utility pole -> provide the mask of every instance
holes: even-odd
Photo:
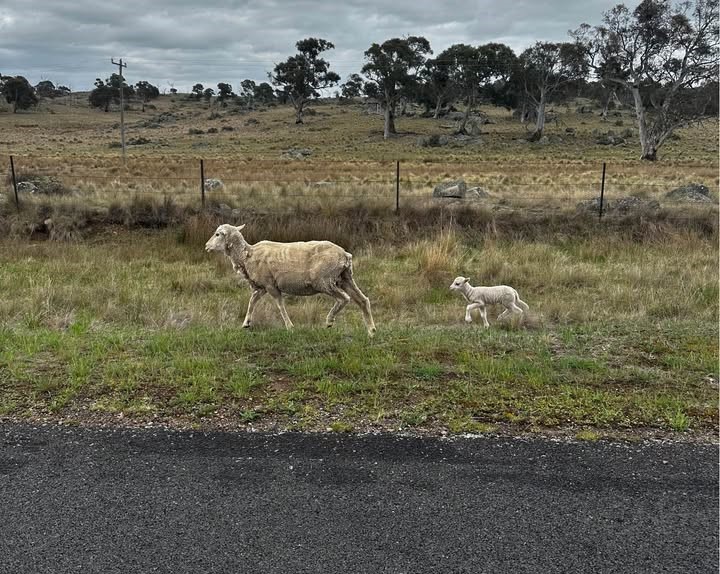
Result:
[[[121,141],[123,164],[126,164],[126,148],[125,139],[124,116],[124,103],[123,84],[124,82],[122,69],[127,67],[127,64],[124,64],[121,57],[118,62],[111,58],[111,63],[119,66],[120,88],[120,112],[121,118],[120,122],[121,130]]]

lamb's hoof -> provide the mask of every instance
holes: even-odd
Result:
[[[470,318],[466,318],[465,321],[467,324],[471,324],[472,323],[472,319]]]
[[[373,338],[376,332],[376,328],[371,328],[373,329],[368,330],[368,336],[369,338]]]
[[[249,323],[243,323],[242,328],[245,329],[249,329],[251,328],[251,324]]]
[[[326,323],[325,326],[327,328],[332,328],[334,324],[332,323]]]

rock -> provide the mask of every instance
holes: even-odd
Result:
[[[634,132],[631,128],[627,128],[621,133],[621,137],[626,139],[634,136]]]
[[[206,178],[205,181],[205,190],[210,191],[222,189],[225,187],[223,182],[221,180],[212,178]]]
[[[18,193],[36,193],[38,190],[37,186],[33,182],[29,181],[22,181],[17,183],[17,189]]]
[[[692,202],[705,203],[712,202],[714,198],[710,190],[704,185],[696,183],[690,183],[675,189],[667,193],[665,197],[672,200],[684,202]]]
[[[438,184],[433,191],[433,197],[440,198],[464,198],[467,190],[467,186],[464,180],[460,179],[455,181],[445,182]]]
[[[549,140],[548,136],[544,135],[536,142],[541,145],[546,145],[550,143],[550,138]]]
[[[218,133],[218,129],[214,127],[212,127],[207,130],[208,135],[209,134],[213,134]]]
[[[453,112],[448,112],[445,116],[445,118],[450,120],[457,121],[461,121],[464,117],[465,116],[464,112],[455,111]]]
[[[617,135],[611,130],[604,134],[600,134],[596,139],[596,143],[599,145],[620,145],[625,143],[625,139],[621,136]]]
[[[485,199],[493,196],[485,189],[481,187],[473,187],[468,189],[467,189],[465,197],[468,198],[481,199]]]
[[[246,126],[257,125],[260,123],[258,119],[254,118],[248,118],[245,122],[245,124]]]
[[[145,145],[151,143],[151,140],[148,139],[141,136],[139,136],[134,138],[130,138],[127,143],[127,145]]]
[[[570,127],[566,127],[565,129],[565,133],[574,135],[576,132],[575,128]]]
[[[225,132],[230,132],[234,131],[234,127],[230,126],[222,126],[221,130]]]
[[[303,159],[308,156],[312,155],[312,150],[305,148],[291,148],[284,151],[282,155],[286,158],[293,159]]]
[[[593,112],[590,106],[586,106],[582,105],[584,106],[578,106],[576,109],[576,113],[581,114],[592,114]]]
[[[464,132],[468,135],[475,136],[479,136],[481,133],[481,127],[485,122],[480,118],[474,117],[470,117],[466,123]]]
[[[71,192],[65,187],[60,180],[52,176],[46,176],[32,176],[17,182],[18,193],[46,194],[49,195],[65,195]]]
[[[188,134],[191,135],[201,135],[205,133],[204,130],[195,128],[189,128],[188,130]]]
[[[655,200],[647,200],[632,196],[630,197],[622,198],[615,200],[612,204],[613,211],[626,212],[636,210],[656,210],[660,208],[659,202]]]
[[[420,147],[439,147],[447,145],[449,142],[449,138],[445,135],[440,135],[434,134],[432,135],[419,137],[416,143]]]

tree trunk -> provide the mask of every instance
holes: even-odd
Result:
[[[530,141],[534,142],[538,141],[542,138],[545,124],[546,93],[541,91],[541,96],[540,101],[537,105],[537,116],[535,129],[529,140]]]
[[[647,124],[647,119],[644,106],[638,85],[633,85],[631,89],[633,95],[638,126],[639,135],[641,146],[641,159],[651,161],[657,160],[657,150],[659,143],[655,137],[649,132]]]
[[[600,115],[603,121],[607,121],[607,116],[608,116],[610,101],[611,103],[613,93],[610,93],[605,100],[603,106],[603,108]]]
[[[457,131],[457,134],[461,134],[465,133],[465,127],[468,120],[471,112],[474,105],[474,93],[468,96],[466,109],[463,117]]]
[[[527,121],[527,100],[523,97],[522,105],[519,116],[521,124],[525,124]]]
[[[442,98],[438,96],[435,110],[433,115],[433,119],[439,119],[440,112],[442,107]]]
[[[394,123],[394,116],[392,108],[392,105],[386,104],[384,112],[384,139],[388,139],[391,134],[396,134],[396,131]]]

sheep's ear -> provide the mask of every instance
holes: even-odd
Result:
[[[237,232],[238,231],[242,231],[245,228],[246,224],[242,224],[242,225],[236,227]]]
[[[464,283],[468,283],[470,279],[469,278],[465,278]]]

